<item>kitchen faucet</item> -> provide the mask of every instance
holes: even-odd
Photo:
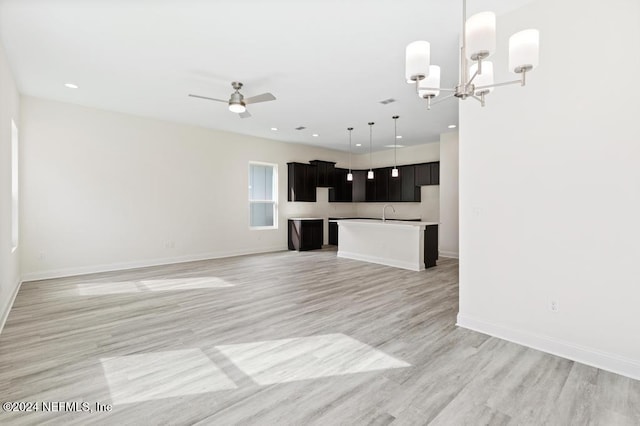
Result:
[[[383,207],[382,218],[383,223],[385,220],[386,222],[385,211],[387,207],[391,207],[394,213],[396,212],[394,207],[393,206],[389,204],[385,204]]]

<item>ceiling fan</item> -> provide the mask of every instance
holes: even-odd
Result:
[[[190,94],[187,96],[221,102],[228,103],[230,111],[238,113],[241,118],[247,118],[252,116],[246,109],[246,105],[256,103],[276,100],[275,96],[269,92],[247,98],[246,98],[238,91],[243,87],[243,83],[235,81],[230,84],[236,92],[232,93],[228,101],[194,94]]]

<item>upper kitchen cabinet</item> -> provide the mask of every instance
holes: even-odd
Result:
[[[367,190],[367,170],[353,170],[352,195],[352,202],[363,202],[367,201],[367,196],[366,198]],[[373,186],[372,189],[373,192]]]
[[[404,201],[402,198],[402,187],[404,179],[404,171],[402,167],[398,167],[398,177],[391,177],[392,169],[389,169],[387,177],[388,183],[388,201],[397,202]]]
[[[347,181],[348,169],[336,168],[334,170],[333,187],[329,189],[329,202],[353,202],[353,181]]]
[[[389,167],[374,169],[375,174],[374,176],[375,194],[375,198],[372,200],[367,200],[370,201],[384,202],[389,200],[389,181],[391,178],[391,168]]]
[[[315,165],[293,162],[288,164],[288,192],[287,197],[288,201],[301,202],[315,202],[316,200],[317,166]]]
[[[417,186],[415,178],[415,165],[407,165],[398,167],[401,180],[401,201],[406,202],[421,202],[421,191],[419,186]]]
[[[317,167],[317,178],[316,187],[334,187],[335,162],[331,162],[319,160],[314,160],[309,162],[311,164]]]
[[[433,162],[429,163],[415,164],[415,185],[419,186],[430,185],[439,185],[439,162]]]
[[[431,185],[439,185],[439,177],[440,173],[439,168],[439,162],[435,162],[431,163]]]

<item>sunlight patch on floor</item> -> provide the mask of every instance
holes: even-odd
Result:
[[[114,405],[210,392],[233,389],[237,388],[236,384],[223,372],[199,348],[182,350],[159,352],[104,358],[100,359],[107,381],[112,401]]]
[[[200,289],[209,289],[231,287],[235,285],[217,277],[197,277],[195,278],[187,278],[165,279],[118,282],[107,282],[85,283],[76,284],[75,290],[77,295],[85,296],[108,295],[114,294],[135,293],[150,291],[174,291]]]
[[[344,334],[330,334],[325,335],[247,343],[215,346],[222,353],[242,371],[258,384],[265,385],[317,378],[366,372],[396,368],[410,367],[411,365]]]

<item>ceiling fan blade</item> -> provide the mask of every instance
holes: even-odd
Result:
[[[249,112],[245,110],[245,112],[239,113],[240,118],[248,118],[252,116]]]
[[[218,99],[209,97],[192,94],[190,94],[187,96],[192,97],[199,98],[209,100],[221,102],[227,103],[230,101],[226,100]]]
[[[262,93],[264,94],[257,95],[249,98],[245,98],[244,100],[245,104],[249,104],[261,102],[270,101],[276,100],[276,98],[273,94],[269,93]]]

